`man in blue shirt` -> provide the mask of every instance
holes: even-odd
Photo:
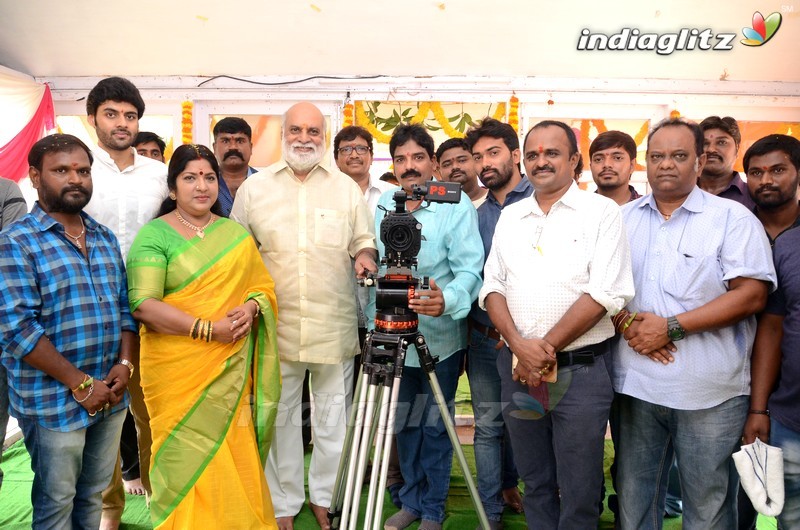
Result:
[[[213,128],[214,141],[212,147],[220,165],[219,186],[219,202],[225,216],[230,215],[233,202],[238,189],[247,177],[257,171],[248,165],[252,154],[252,131],[250,126],[244,119],[237,117],[226,117],[219,121]]]
[[[620,418],[617,456],[620,516],[622,530],[659,528],[663,514],[658,512],[657,492],[665,457],[673,447],[679,466],[683,498],[683,528],[736,529],[736,493],[739,481],[730,455],[738,448],[748,408],[750,355],[755,333],[755,313],[762,309],[776,279],[767,238],[758,220],[741,204],[706,193],[695,184],[707,157],[703,152],[703,133],[698,125],[678,119],[662,121],[650,132],[646,157],[648,178],[653,192],[622,207],[630,244],[636,296],[614,322],[625,337],[614,345],[613,389],[619,394]]]
[[[774,262],[778,278],[778,289],[769,296],[764,312],[760,315],[753,352],[751,373],[752,377],[750,409],[744,429],[743,439],[748,445],[757,438],[783,449],[784,490],[785,496],[784,508],[778,518],[781,528],[797,528],[800,523],[800,384],[800,263],[800,230],[797,226],[797,203],[796,194],[800,180],[800,141],[787,135],[770,135],[755,142],[744,156],[744,165],[750,188],[757,205],[760,219],[769,219],[770,223],[765,225],[774,244]]]
[[[40,197],[31,212],[0,235],[0,342],[2,360],[9,374],[11,408],[23,431],[34,474],[32,492],[33,528],[99,528],[101,512],[101,492],[109,483],[115,462],[124,413],[128,404],[126,386],[134,368],[131,359],[137,343],[136,326],[128,307],[126,276],[117,239],[111,231],[82,212],[92,195],[91,152],[80,140],[70,135],[51,135],[35,143],[29,155],[29,176]]]
[[[486,312],[475,301],[469,315],[469,345],[467,366],[475,424],[474,445],[479,493],[490,523],[500,525],[504,501],[516,511],[522,511],[522,501],[517,487],[518,479],[507,431],[504,427],[501,408],[501,379],[497,367],[500,336]],[[473,158],[480,180],[489,191],[484,202],[477,210],[480,236],[482,240],[485,258],[489,253],[497,222],[505,207],[531,195],[534,191],[529,180],[520,173],[521,156],[518,135],[511,126],[491,118],[487,118],[466,133],[465,140]]]
[[[431,354],[440,358],[435,370],[445,401],[449,403],[451,417],[454,413],[453,402],[466,343],[466,317],[481,285],[480,271],[483,261],[483,252],[477,226],[477,215],[467,196],[463,193],[459,204],[431,203],[423,207],[420,200],[408,200],[406,207],[422,225],[422,242],[418,257],[418,275],[430,277],[430,290],[419,291],[408,307],[419,315],[419,331],[426,337]],[[418,519],[422,518],[421,530],[439,530],[445,517],[444,507],[448,491],[453,449],[432,394],[426,374],[420,365],[416,350],[412,345],[407,351],[403,375],[399,392],[396,437],[401,470],[405,483],[399,493],[402,509],[386,521],[385,529],[396,530],[405,528]],[[432,179],[434,167],[434,141],[422,125],[404,125],[395,128],[389,147],[395,173],[403,189],[410,195],[414,185],[423,185]],[[393,190],[380,196],[379,208],[394,209]],[[381,215],[376,215],[376,233],[380,233]],[[374,317],[374,295],[367,313]],[[382,240],[378,244],[379,254],[386,254]]]

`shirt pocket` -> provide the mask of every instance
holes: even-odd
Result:
[[[349,215],[344,211],[329,209],[315,208],[314,219],[314,242],[316,246],[320,247],[342,249],[346,249],[349,242],[348,234],[349,230]]]
[[[672,297],[687,311],[699,307],[723,294],[726,290],[722,281],[720,266],[715,255],[703,255],[695,256],[679,253],[673,261],[665,278],[663,286],[664,292]]]

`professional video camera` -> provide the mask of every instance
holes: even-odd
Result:
[[[380,227],[380,237],[386,249],[380,263],[388,266],[385,275],[377,278],[371,274],[363,281],[363,285],[376,285],[376,306],[375,329],[367,334],[362,351],[362,368],[358,379],[328,515],[333,530],[378,529],[382,527],[383,494],[387,480],[399,392],[407,348],[414,345],[420,365],[425,372],[442,420],[462,471],[482,529],[490,527],[473,478],[460,444],[435,372],[436,358],[431,355],[424,336],[418,329],[418,315],[407,306],[418,289],[428,289],[428,278],[416,278],[411,269],[416,267],[422,239],[421,225],[405,207],[407,201],[423,200],[427,202],[459,203],[461,193],[460,184],[454,183],[428,182],[426,186],[415,186],[410,197],[402,190],[395,193],[395,211],[387,210]],[[363,521],[360,520],[360,495],[367,470],[367,461],[375,448]]]
[[[408,303],[414,296],[417,289],[425,290],[429,288],[427,276],[420,279],[413,275],[412,268],[417,266],[417,255],[421,247],[422,236],[421,231],[422,226],[405,207],[407,201],[422,200],[428,202],[459,203],[462,189],[458,183],[430,181],[423,186],[415,186],[410,197],[403,189],[394,194],[395,211],[386,210],[386,214],[380,225],[380,238],[385,248],[385,254],[381,259],[381,263],[387,266],[386,274],[376,279],[372,277],[365,281],[366,285],[376,285],[376,307],[375,330],[386,333],[407,333],[416,331],[418,324],[418,316],[408,308]]]

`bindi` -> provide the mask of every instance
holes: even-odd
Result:
[[[201,177],[203,176],[204,172],[203,170],[199,170],[198,172]]]
[[[538,152],[541,156],[542,155],[544,150],[542,145],[540,144],[538,147]]]

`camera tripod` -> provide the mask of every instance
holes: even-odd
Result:
[[[489,524],[460,444],[435,372],[436,359],[431,356],[424,336],[417,331],[415,314],[412,320],[401,317],[392,328],[407,328],[406,332],[387,333],[373,330],[367,336],[362,352],[362,370],[357,383],[355,394],[357,400],[353,403],[328,515],[333,529],[382,529],[383,501],[394,429],[398,396],[407,347],[412,344],[416,345],[421,367],[426,373],[443,422],[458,460],[482,528],[489,529]],[[374,441],[374,456],[363,523],[358,525],[361,492],[368,460]]]

